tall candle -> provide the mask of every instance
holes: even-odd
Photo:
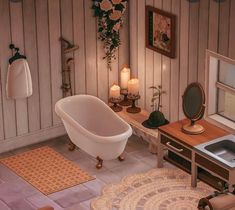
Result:
[[[139,80],[137,79],[132,79],[128,81],[128,94],[137,95],[139,94]]]
[[[119,86],[114,84],[114,85],[111,86],[109,96],[110,94],[110,98],[119,98],[120,96],[120,87]]]
[[[128,82],[130,79],[130,68],[124,67],[121,71],[120,79],[120,83],[121,89],[127,89],[128,87]]]

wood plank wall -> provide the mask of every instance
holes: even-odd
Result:
[[[6,140],[12,139],[17,140],[17,137],[42,132],[61,124],[60,120],[54,112],[54,104],[62,97],[61,84],[61,49],[59,39],[61,35],[65,38],[79,45],[79,50],[68,55],[74,58],[74,68],[72,74],[72,78],[73,90],[75,94],[90,94],[98,96],[106,102],[108,101],[108,94],[109,88],[114,82],[118,83],[119,77],[119,71],[124,64],[129,64],[129,36],[128,13],[127,10],[123,28],[121,32],[122,44],[117,53],[117,59],[112,66],[112,71],[108,71],[104,60],[102,59],[104,55],[103,46],[97,39],[97,25],[91,9],[92,4],[92,0],[24,0],[18,3],[14,3],[7,0],[0,0],[0,87],[0,138],[2,144]],[[14,43],[27,57],[32,76],[33,86],[33,95],[27,99],[17,100],[10,100],[6,98],[6,91],[5,89],[8,60],[12,54],[8,47],[10,43]],[[18,143],[15,142],[16,148]],[[33,134],[30,138],[34,138]],[[47,138],[47,135],[42,138]]]
[[[235,35],[235,2],[232,0],[226,0],[220,3],[213,0],[200,0],[197,2],[191,2],[184,0],[130,0],[130,11],[129,15],[130,27],[130,65],[134,76],[138,76],[140,80],[141,94],[141,98],[139,104],[144,108],[151,111],[150,103],[152,92],[149,87],[153,85],[162,85],[163,89],[167,91],[167,94],[163,95],[162,101],[164,105],[162,109],[167,119],[173,121],[184,118],[182,110],[182,96],[187,84],[196,81],[200,82],[204,87],[205,69],[205,50],[209,49],[231,58],[235,59],[235,43],[234,39]],[[176,25],[176,59],[171,59],[145,47],[145,5],[151,5],[155,7],[172,13],[177,16]]]

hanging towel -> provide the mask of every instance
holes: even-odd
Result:
[[[26,59],[17,59],[10,64],[8,68],[7,78],[6,87],[6,92],[7,98],[16,99],[25,98],[31,96],[33,92],[32,87],[32,80],[30,72],[29,66]]]

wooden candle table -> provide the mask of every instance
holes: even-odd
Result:
[[[122,108],[124,109],[122,111],[117,113],[119,116],[129,124],[130,124],[133,130],[133,133],[136,135],[149,143],[149,149],[151,153],[157,153],[158,139],[158,130],[156,129],[151,129],[145,128],[142,124],[143,121],[147,120],[149,116],[149,112],[146,112],[148,111],[142,109],[141,112],[133,114],[131,113],[126,112],[126,108]]]

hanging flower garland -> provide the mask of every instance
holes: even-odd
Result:
[[[127,4],[127,0],[93,0],[93,4],[92,9],[94,9],[94,13],[95,17],[98,17],[98,39],[104,42],[104,45],[105,55],[103,59],[106,59],[108,68],[109,69],[111,70],[111,62],[116,59],[116,57],[115,53],[117,49],[120,45],[121,44],[120,39],[119,31],[123,23],[123,15],[126,9]]]

